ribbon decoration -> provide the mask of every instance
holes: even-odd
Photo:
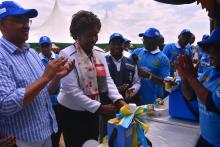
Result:
[[[125,128],[127,128],[133,123],[134,126],[132,140],[132,147],[138,147],[138,144],[142,144],[143,146],[144,147],[148,147],[148,145],[147,141],[145,137],[145,133],[148,132],[149,128],[149,125],[145,124],[142,118],[145,115],[150,112],[154,109],[154,106],[151,104],[147,104],[149,105],[144,105],[133,108],[133,112],[132,113],[131,106],[132,105],[126,105],[121,108],[119,113],[117,115],[116,113],[116,118],[112,119],[111,119],[107,122],[111,124],[116,124],[121,126]]]

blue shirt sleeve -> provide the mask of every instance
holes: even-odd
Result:
[[[0,57],[0,80],[1,78],[0,87],[0,115],[5,116],[9,116],[14,114],[19,111],[23,109],[23,99],[25,92],[25,88],[17,88],[14,80],[13,75],[4,59],[5,58]]]
[[[171,58],[171,54],[170,54],[172,47],[171,49],[171,45],[167,44],[169,45],[165,45],[163,49],[163,53],[167,56],[170,61]]]
[[[211,84],[213,85],[211,89],[209,89],[209,93],[207,101],[206,106],[210,112],[211,111],[217,109],[219,113],[220,111],[220,85],[215,81]],[[201,74],[198,79],[201,83],[203,83],[207,80],[209,76],[211,71],[212,71],[212,67],[208,68],[208,70]]]
[[[138,55],[138,49],[139,48],[135,49],[134,50],[131,54],[129,58],[129,59],[133,61],[132,56],[134,54]]]
[[[134,50],[131,54],[129,58],[131,61],[135,62],[132,57],[132,55],[137,54],[135,55],[139,56],[139,54],[142,48],[138,48]]]
[[[192,60],[194,56],[192,45],[191,47],[191,45],[187,47],[186,50],[188,54],[191,58]]]
[[[170,75],[170,63],[168,58],[164,55],[163,57],[162,55],[161,64],[161,74],[162,78],[164,78]]]
[[[215,105],[219,112],[220,112],[220,86],[219,86],[213,91],[212,92],[212,99]]]

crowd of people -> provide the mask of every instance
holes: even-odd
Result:
[[[179,34],[176,43],[164,44],[164,37],[157,28],[152,27],[139,34],[143,42],[143,47],[132,50],[130,49],[131,41],[118,32],[113,34],[109,37],[108,48],[107,52],[95,46],[101,26],[100,20],[94,13],[82,10],[73,14],[69,30],[74,42],[69,46],[61,50],[59,54],[52,52],[52,42],[49,36],[40,36],[39,42],[40,52],[39,54],[26,43],[29,33],[31,18],[35,18],[38,14],[37,10],[33,9],[26,9],[11,1],[4,1],[0,6],[0,29],[3,35],[0,40],[0,146],[37,147],[58,147],[62,132],[66,147],[81,147],[85,141],[92,139],[99,140],[101,143],[107,134],[107,123],[108,119],[113,118],[119,109],[123,106],[129,103],[135,103],[138,105],[153,104],[157,98],[164,98],[168,95],[164,88],[164,78],[175,76],[177,72],[181,80],[181,86],[183,94],[187,100],[197,97],[199,106],[200,118],[201,135],[196,145],[198,147],[203,147],[220,146],[220,140],[218,136],[220,132],[220,35],[220,28],[216,28],[210,35],[205,34],[197,46],[194,46],[195,36],[189,29],[183,29]]]

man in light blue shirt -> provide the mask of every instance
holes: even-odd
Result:
[[[23,147],[51,147],[51,142],[50,135],[57,130],[57,125],[52,105],[51,103],[47,85],[53,78],[61,78],[66,75],[69,71],[64,65],[68,60],[62,57],[50,62],[46,68],[42,64],[37,52],[30,48],[25,42],[28,38],[30,26],[30,18],[36,17],[39,13],[34,9],[25,9],[12,1],[5,1],[0,4],[0,29],[3,35],[3,36],[0,40],[0,98],[0,132],[3,132],[9,136],[11,135],[17,137],[17,145]]]
[[[130,58],[131,58],[137,63],[139,70],[139,75],[141,78],[141,86],[139,94],[140,94],[140,104],[150,104],[154,103],[155,99],[158,98],[163,98],[163,79],[169,75],[170,68],[169,61],[165,54],[164,53],[160,51],[159,47],[160,33],[156,28],[148,28],[144,33],[140,33],[139,36],[144,38],[143,39],[144,48],[139,48],[134,50]],[[138,56],[138,60],[136,60],[134,56]]]
[[[51,61],[58,58],[58,54],[55,54],[52,50],[52,43],[49,37],[45,36],[43,36],[39,39],[39,43],[41,52],[39,54],[41,60],[44,66],[46,67],[50,61]],[[57,95],[58,97],[59,90],[56,90],[58,91],[54,94],[51,94],[50,96],[53,107],[55,114],[58,125],[58,132],[51,135],[52,142],[52,146],[55,147],[59,147],[59,143],[61,134],[61,118],[58,106]]]
[[[179,42],[175,43],[166,44],[163,50],[163,52],[168,58],[170,62],[170,76],[174,76],[174,71],[175,73],[176,69],[174,65],[174,63],[177,59],[177,56],[185,54],[189,55],[192,59],[193,57],[193,53],[190,49],[186,49],[186,46],[189,42],[191,38],[192,34],[189,29],[183,29],[179,35],[178,37],[178,41]]]
[[[39,41],[40,49],[41,53],[40,51],[39,56],[44,66],[46,67],[50,61],[51,61],[58,58],[59,55],[54,53],[52,50],[52,43],[49,37],[45,36],[42,36]],[[58,103],[57,100],[57,94],[55,95],[51,95],[51,100],[54,108]]]

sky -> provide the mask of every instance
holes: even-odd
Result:
[[[195,34],[196,38],[196,42],[201,40],[202,35],[209,33],[209,19],[205,10],[195,3],[187,5],[172,5],[160,3],[153,0],[80,0],[56,0],[59,8],[58,16],[57,17],[53,15],[53,19],[51,19],[52,14],[55,3],[55,0],[14,0],[25,8],[33,8],[37,9],[39,14],[38,17],[33,19],[33,23],[31,26],[30,34],[28,42],[38,42],[39,37],[42,35],[46,35],[50,37],[53,41],[58,42],[73,42],[69,34],[69,25],[73,14],[80,10],[86,10],[91,11],[97,15],[101,19],[102,23],[102,28],[99,37],[98,43],[107,43],[111,34],[116,32],[121,34],[132,41],[132,43],[141,43],[142,41],[138,34],[143,32],[150,27],[154,27],[158,29],[165,38],[165,43],[176,42],[178,35],[182,29],[189,29]],[[51,34],[46,31],[52,29],[53,33]],[[40,33],[35,33],[40,30]]]

